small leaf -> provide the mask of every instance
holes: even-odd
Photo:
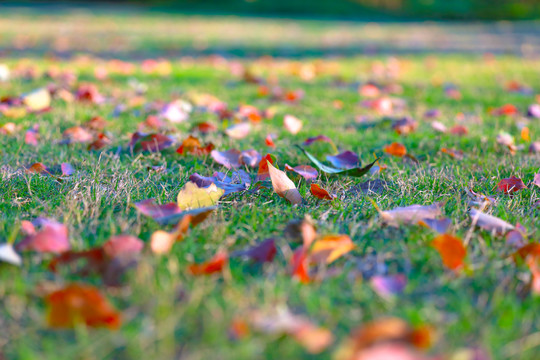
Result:
[[[337,195],[328,193],[328,191],[320,187],[319,185],[315,184],[311,184],[310,189],[311,194],[315,197],[325,200],[332,200],[336,198],[336,196]]]
[[[385,146],[384,151],[389,154],[398,157],[402,157],[406,155],[407,151],[406,147],[402,144],[395,142],[392,143],[392,144]]]

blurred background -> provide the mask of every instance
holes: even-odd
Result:
[[[153,1],[58,1],[0,1],[0,56],[25,57],[41,54],[64,57],[79,53],[89,53],[105,58],[122,58],[137,59],[160,56],[166,57],[218,55],[226,57],[257,57],[266,55],[288,57],[353,56],[424,54],[428,53],[477,54],[492,53],[534,57],[540,54],[540,0],[254,0],[157,0]]]
[[[157,10],[166,10],[214,13],[228,13],[265,16],[313,16],[367,19],[375,17],[380,18],[406,19],[476,20],[514,20],[535,19],[540,17],[540,0],[534,0],[170,0],[136,1],[124,0],[126,1],[65,1],[61,2],[39,1],[5,1],[0,3],[13,6],[30,5],[34,6],[67,5],[89,6],[104,5],[114,6],[129,5]]]

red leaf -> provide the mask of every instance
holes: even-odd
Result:
[[[328,193],[328,191],[320,187],[319,185],[315,184],[311,184],[310,189],[311,194],[316,197],[320,199],[327,200],[332,200],[336,198],[336,196],[337,195]]]
[[[301,246],[294,252],[290,262],[291,272],[292,276],[298,280],[303,283],[307,283],[312,282],[308,272],[309,264],[306,252],[303,246]]]
[[[526,188],[527,188],[521,179],[514,176],[510,178],[503,179],[498,183],[497,187],[498,191],[501,191],[506,194],[510,194]]]

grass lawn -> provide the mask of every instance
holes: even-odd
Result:
[[[21,250],[22,266],[0,265],[0,354],[7,359],[123,359],[140,358],[171,359],[268,359],[335,358],[354,329],[385,317],[399,317],[413,328],[432,328],[433,344],[421,354],[449,359],[465,359],[462,349],[482,349],[494,359],[537,359],[540,348],[540,297],[529,288],[531,273],[528,266],[508,258],[517,248],[503,236],[471,224],[469,188],[494,200],[474,207],[524,229],[523,243],[538,242],[540,189],[532,183],[540,165],[540,155],[528,153],[530,143],[540,140],[539,118],[525,117],[529,106],[539,101],[540,65],[538,59],[506,54],[486,56],[478,52],[444,54],[428,51],[435,38],[425,42],[420,54],[394,42],[404,52],[394,59],[386,54],[363,55],[353,50],[383,43],[402,28],[395,24],[372,29],[362,37],[364,27],[352,23],[286,22],[294,34],[283,32],[282,23],[264,19],[265,28],[277,31],[257,38],[252,34],[266,32],[256,19],[195,18],[147,16],[129,15],[43,15],[36,18],[16,13],[1,15],[0,61],[11,70],[11,79],[0,83],[0,97],[15,97],[52,84],[64,91],[53,94],[50,111],[14,115],[8,109],[25,108],[13,101],[3,109],[0,124],[15,123],[15,131],[0,136],[0,242],[20,243],[25,237],[20,221],[46,217],[67,225],[71,250],[85,250],[102,245],[114,235],[131,234],[146,243],[135,264],[124,272],[120,286],[105,286],[102,275],[77,273],[72,266],[60,266],[55,274],[48,267],[55,254]],[[314,165],[298,148],[306,139],[320,135],[329,137],[340,152],[349,150],[358,154],[363,166],[380,157],[381,170],[361,177],[330,176],[320,171],[313,181],[287,171],[304,201],[294,206],[269,188],[255,188],[256,167],[240,167],[251,175],[251,187],[220,198],[216,210],[164,255],[155,255],[148,246],[154,231],[172,230],[174,225],[162,225],[137,211],[133,204],[150,198],[162,205],[174,201],[193,173],[211,177],[215,171],[232,172],[208,155],[178,154],[175,150],[191,134],[220,151],[256,149],[261,155],[274,154],[276,167]],[[121,315],[121,326],[116,330],[75,325],[73,329],[52,329],[47,322],[47,295],[73,282],[94,285]],[[283,234],[288,223],[309,216],[320,234],[346,234],[356,247],[330,264],[311,265],[312,282],[303,283],[291,274],[291,258],[302,243]],[[383,210],[412,205],[442,204],[442,216],[452,220],[447,231],[467,244],[464,265],[454,271],[445,266],[431,241],[440,234],[431,229],[413,224],[385,225],[373,203]],[[174,145],[159,152],[130,151],[127,145],[139,124],[177,98],[194,106],[187,120],[175,124],[164,120],[164,128],[152,132],[169,135]],[[253,323],[253,313],[267,314],[269,323],[284,309],[330,331],[334,341],[313,355],[293,331],[271,331]],[[207,276],[195,276],[188,271],[190,264],[206,261],[219,251],[235,252],[274,237],[277,253],[272,263],[258,264],[232,255],[223,270]],[[100,115],[108,123],[102,131],[111,142],[99,150],[88,150],[88,142],[65,143],[64,131]],[[405,275],[407,286],[394,296],[381,296],[372,283],[373,276],[389,276]],[[63,177],[29,173],[24,169],[39,161],[50,168],[65,162],[74,167],[73,175]],[[510,196],[496,190],[500,180],[513,176],[521,178],[527,187]],[[93,83],[104,99],[102,103],[76,100],[81,83]],[[269,114],[260,121],[239,120],[238,108],[249,104]],[[320,160],[336,152],[330,144],[319,141],[304,147]],[[239,121],[252,124],[250,133],[240,140],[228,136],[224,130]],[[223,120],[210,108],[207,93],[225,103],[233,115]],[[408,115],[418,126],[408,134],[397,134],[391,123]],[[143,71],[142,59],[164,57],[163,73]],[[390,156],[383,149],[394,141],[404,145],[413,158]],[[317,199],[309,191],[314,182],[338,197],[331,201]],[[367,102],[382,98],[392,100],[393,110],[384,115]],[[294,135],[283,126],[287,113],[301,120],[303,127]],[[515,137],[515,153],[496,141],[501,132]],[[285,92],[304,92],[295,102],[270,93],[278,86]],[[358,92],[370,80],[381,92],[372,99]],[[211,122],[218,129],[205,135],[193,129],[200,122]],[[492,111],[506,104],[515,104],[518,114],[498,115]],[[38,124],[36,145],[29,144],[27,131]],[[434,119],[455,131],[438,132],[431,126]],[[462,150],[463,158],[449,156],[442,148]],[[325,58],[324,36],[330,43],[334,56]],[[474,50],[475,39],[466,34],[465,49]],[[228,53],[245,56],[224,57],[206,56],[208,52]],[[247,81],[241,73],[247,69],[260,82]],[[250,57],[269,50],[280,57]],[[522,128],[528,127],[531,140],[521,138]],[[364,191],[367,181],[377,185],[373,191]],[[437,108],[436,118],[426,118],[425,113]],[[455,134],[460,124],[468,130],[464,135]],[[457,35],[441,26],[448,39]],[[232,23],[233,33],[225,33],[227,22]],[[269,134],[276,148],[264,143]],[[107,76],[97,80],[96,73],[107,71]],[[171,33],[163,23],[176,24]],[[113,33],[102,33],[108,25]],[[119,57],[123,63],[109,61]]]

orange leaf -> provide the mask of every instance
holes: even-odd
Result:
[[[328,193],[328,191],[322,188],[319,185],[315,184],[311,184],[310,189],[312,195],[320,199],[327,200],[332,200],[336,198],[336,195]]]
[[[463,266],[463,262],[466,255],[466,249],[463,245],[460,239],[457,238],[448,234],[443,234],[438,236],[433,240],[432,245],[434,247],[437,249],[443,261],[444,265],[453,270],[457,270]]]
[[[118,329],[121,323],[120,314],[110,304],[104,296],[99,293],[98,289],[90,285],[76,284],[71,284],[63,288],[48,295],[45,300],[48,306],[47,324],[54,328],[70,328],[79,323],[83,323],[90,327],[105,327],[111,329]]]
[[[271,181],[273,186],[274,191],[280,196],[286,199],[292,204],[301,204],[303,200],[300,194],[295,185],[287,176],[284,172],[274,167],[268,160],[267,164]]]
[[[221,272],[228,263],[228,254],[224,251],[220,251],[212,258],[208,261],[200,264],[193,264],[188,267],[188,271],[193,275],[209,275],[215,273]]]
[[[521,136],[522,140],[527,141],[525,142],[530,142],[531,138],[530,137],[530,132],[528,127],[523,127],[521,130]]]
[[[331,263],[343,255],[349,252],[355,248],[355,246],[349,236],[345,235],[327,235],[316,241],[315,242],[310,250],[309,257],[312,262],[319,263],[324,262],[328,264]]]
[[[386,146],[385,145],[384,151],[389,154],[392,155],[399,157],[403,157],[407,152],[407,150],[404,145],[403,145],[399,143],[395,142],[391,144]]]

